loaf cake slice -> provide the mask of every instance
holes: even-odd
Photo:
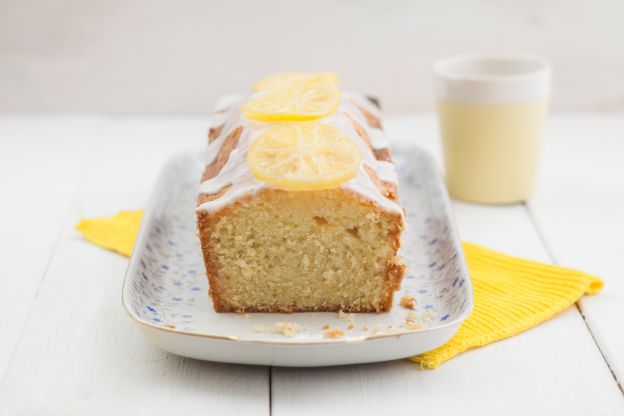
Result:
[[[358,94],[342,93],[337,108],[329,114],[299,124],[290,120],[266,122],[250,119],[243,110],[250,96],[225,97],[217,104],[213,126],[210,130],[206,166],[201,179],[196,210],[198,232],[214,307],[217,312],[289,312],[312,311],[381,312],[391,309],[394,292],[399,289],[405,269],[397,257],[401,232],[404,227],[404,212],[398,202],[397,178],[381,125],[380,112],[376,102]],[[342,140],[349,140],[358,156],[351,178],[331,176],[331,184],[315,182],[315,165],[301,187],[287,174],[282,182],[261,175],[252,154],[270,130],[278,133],[286,128],[337,131]]]

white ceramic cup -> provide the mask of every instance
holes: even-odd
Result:
[[[456,198],[473,202],[497,204],[524,202],[534,192],[540,154],[543,125],[547,112],[551,72],[550,65],[546,60],[534,56],[510,54],[477,54],[460,56],[437,61],[433,66],[435,91],[443,147],[447,184],[450,194]]]

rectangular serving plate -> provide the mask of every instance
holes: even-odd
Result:
[[[248,314],[216,313],[209,297],[201,251],[196,232],[194,211],[199,178],[203,167],[202,151],[182,153],[171,158],[162,169],[146,211],[124,282],[122,297],[123,306],[145,336],[157,347],[175,354],[209,361],[282,366],[322,366],[383,361],[407,357],[434,349],[450,339],[471,311],[473,304],[473,293],[462,249],[451,214],[448,196],[441,176],[431,158],[421,149],[411,147],[394,151],[401,202],[406,211],[408,225],[402,236],[401,256],[408,268],[400,291],[396,293],[392,311],[380,314],[355,314],[341,317],[335,313]],[[299,329],[293,337],[277,331],[278,323],[294,323]],[[400,297],[407,294],[414,296],[417,302],[413,311],[399,306]],[[326,338],[324,329],[341,329],[345,335],[335,338]],[[407,318],[415,321],[420,328],[406,324]]]

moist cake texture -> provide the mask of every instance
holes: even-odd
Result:
[[[336,127],[356,144],[361,160],[352,178],[338,185],[326,189],[299,191],[285,190],[257,178],[250,168],[247,154],[252,143],[280,122],[259,122],[246,118],[239,108],[250,97],[243,95],[225,97],[217,103],[213,125],[209,132],[209,141],[196,210],[198,231],[214,308],[219,312],[284,312],[317,311],[380,312],[390,310],[394,292],[399,289],[405,269],[397,257],[401,232],[404,227],[404,213],[398,202],[398,186],[390,151],[382,129],[379,107],[375,102],[359,94],[343,93],[338,108],[331,114],[314,121]]]

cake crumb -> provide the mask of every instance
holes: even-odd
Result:
[[[400,305],[405,308],[408,309],[413,309],[415,305],[416,301],[414,297],[410,295],[405,295],[401,297],[400,301]]]
[[[422,328],[422,324],[419,324],[421,323],[411,321],[407,321],[406,324],[407,328],[413,330],[420,329]]]
[[[344,331],[338,328],[331,330],[326,330],[324,333],[325,338],[336,338],[344,336]]]
[[[244,319],[246,319],[250,318],[251,315],[245,312],[246,311],[242,309],[235,312]]]
[[[262,333],[267,332],[265,327],[262,325],[257,325],[253,327],[253,328],[255,332]]]
[[[302,326],[297,323],[293,322],[280,322],[275,324],[275,328],[277,332],[281,334],[290,338],[293,337],[302,330]]]
[[[368,331],[369,329],[368,325],[364,324],[362,327],[363,332],[364,331]]]
[[[352,325],[351,323],[347,328],[350,330],[352,330],[354,327],[353,323]]]
[[[410,310],[407,315],[405,321],[408,322],[414,322],[416,318],[417,315],[415,311],[411,310]]]
[[[346,313],[341,310],[339,310],[338,314],[338,318],[343,321],[346,322],[354,322],[355,316],[355,314],[353,313]]]
[[[435,317],[437,314],[435,312],[428,310],[422,313],[422,319],[424,322],[428,322],[432,321],[433,317]]]
[[[329,327],[329,324],[324,324],[326,325],[323,325],[322,329],[325,330],[329,329],[330,325]]]

